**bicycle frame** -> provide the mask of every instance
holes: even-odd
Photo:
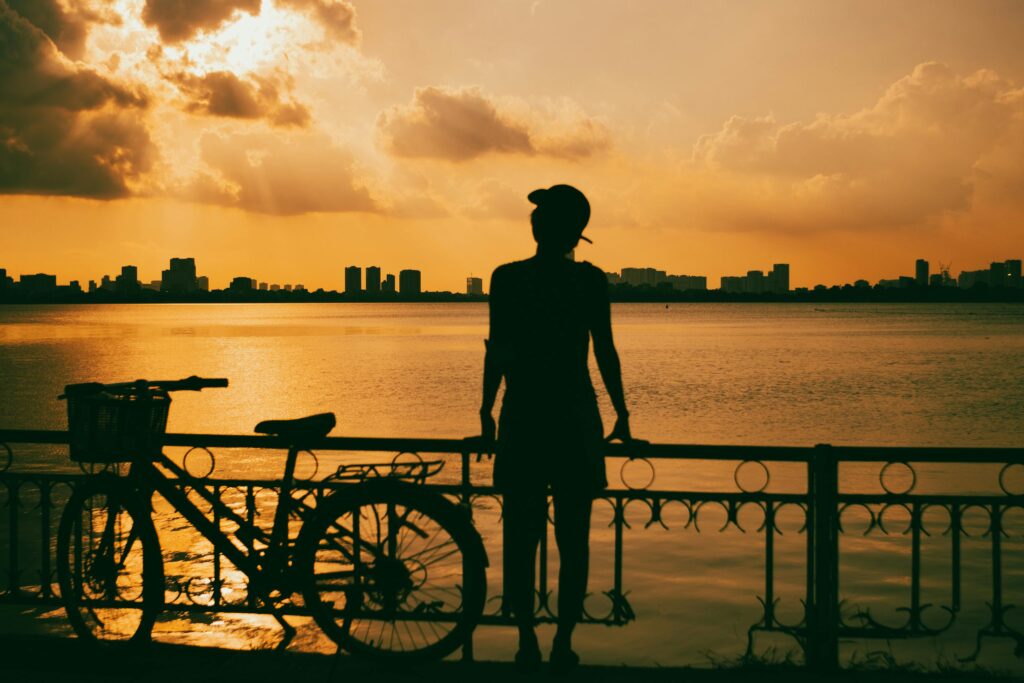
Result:
[[[305,520],[314,509],[292,497],[295,465],[299,449],[290,447],[286,461],[285,474],[270,536],[257,526],[242,517],[209,491],[205,484],[192,476],[161,452],[151,463],[141,463],[145,469],[141,479],[145,485],[138,487],[147,498],[156,491],[221,553],[249,578],[252,585],[266,598],[275,590],[290,593],[289,579],[290,557],[288,522],[293,514]],[[196,506],[186,493],[158,468],[157,463],[180,479],[194,483],[194,490],[213,507],[216,513],[238,525],[238,529],[229,535]],[[250,551],[245,553],[232,541],[232,536]],[[254,546],[257,541],[267,545],[261,554]],[[140,464],[134,463],[133,470]]]

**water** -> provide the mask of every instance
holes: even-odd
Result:
[[[1024,446],[1024,307],[1014,305],[628,304],[613,307],[613,320],[635,435],[655,441],[710,444]],[[334,436],[458,437],[475,433],[487,313],[483,304],[285,304],[277,305],[46,306],[0,307],[0,374],[4,388],[0,427],[63,429],[66,418],[56,396],[68,382],[197,376],[229,376],[230,389],[175,395],[169,430],[180,432],[250,433],[257,420],[332,410],[339,417]],[[678,524],[670,531],[635,524],[626,537],[626,586],[639,620],[622,630],[580,629],[580,648],[589,661],[642,664],[700,663],[706,650],[727,657],[743,650],[746,628],[759,617],[763,542],[753,511],[744,511],[751,532],[718,531],[725,513],[703,510],[702,533]],[[843,537],[843,595],[861,606],[872,605],[892,623],[900,623],[894,608],[905,603],[910,548],[904,535]],[[965,541],[965,613],[981,621],[935,642],[892,645],[895,653],[929,664],[971,651],[975,630],[985,622],[986,541]],[[803,542],[797,519],[782,519],[776,571],[785,619],[798,621],[803,577]],[[658,466],[658,487],[732,490],[733,465],[691,464],[684,467]],[[920,471],[923,490],[992,490],[993,468],[933,467]],[[926,547],[926,588],[935,603],[948,603],[948,540],[937,534]],[[593,589],[603,591],[610,580],[608,510],[598,507],[595,520]],[[281,459],[251,454],[218,460],[218,475],[273,476],[279,475]],[[230,618],[211,633],[233,646],[259,646],[269,629],[262,621]],[[1024,596],[1021,555],[1011,543],[1005,561],[1007,603]],[[843,467],[844,490],[878,491],[877,466]],[[481,628],[479,656],[510,657],[510,637],[503,629]],[[771,491],[803,491],[803,468],[773,466]],[[995,666],[1016,666],[1005,645],[995,641],[985,652]],[[477,522],[493,551],[497,523],[485,509]],[[166,637],[181,640],[198,637],[195,629],[178,624]],[[599,386],[599,398],[607,427],[613,423],[610,405]],[[843,652],[847,656],[879,648],[877,640]],[[499,591],[498,562],[492,557],[491,592]],[[19,461],[19,466],[53,468],[66,463]],[[299,646],[324,647],[311,636]],[[791,648],[783,638],[765,643]],[[619,462],[609,476],[617,484]],[[894,527],[901,511],[889,511]],[[850,511],[850,527],[862,521]],[[641,523],[641,509],[629,511]]]

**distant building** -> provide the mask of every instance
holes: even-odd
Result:
[[[412,269],[400,270],[398,281],[399,287],[399,292],[403,295],[418,295],[422,292],[421,275],[421,271]]]
[[[929,262],[924,259],[917,259],[915,265],[915,276],[914,280],[916,285],[920,287],[928,286],[929,282]]]
[[[270,291],[280,291],[280,285],[278,284],[271,284],[269,287]]]
[[[97,284],[95,280],[89,280],[88,285],[88,292],[91,293],[95,292],[97,288]]]
[[[776,293],[788,293],[790,290],[790,265],[782,263],[774,264],[768,276],[769,282],[769,291]]]
[[[207,292],[209,291],[209,280],[208,276],[200,276],[196,278],[196,287],[198,291]]]
[[[901,279],[882,279],[878,281],[877,286],[880,288],[886,289],[897,288],[901,286]]]
[[[362,272],[360,267],[354,265],[346,267],[344,271],[345,283],[345,294],[351,294],[361,293],[362,289]]]
[[[854,282],[854,287],[858,289],[866,289],[871,287],[869,281],[863,279],[859,279]]]
[[[385,279],[382,284],[382,292],[391,293],[396,293],[396,279],[394,274],[387,274]]]
[[[989,285],[992,287],[1005,287],[1008,283],[1006,264],[1003,262],[993,262],[990,264],[989,275]]]
[[[43,294],[50,293],[56,290],[56,275],[41,274],[22,275],[20,276],[18,285],[21,292],[29,294]]]
[[[256,281],[248,277],[240,276],[232,279],[229,286],[229,291],[234,292],[250,292],[254,290],[256,285]]]
[[[115,287],[115,283],[108,275],[104,275],[101,280],[99,287],[99,289],[107,291],[113,290]]]
[[[296,284],[294,287],[294,291],[298,292],[302,292],[306,291],[306,290],[303,284]]]
[[[944,286],[944,279],[941,273],[930,274],[928,284],[932,287],[940,287]]]
[[[6,269],[0,267],[0,292],[1,292],[9,288],[11,284],[8,277]]]
[[[658,270],[651,268],[623,268],[621,272],[621,281],[632,286],[645,286],[655,287],[660,283],[665,281],[667,276],[666,271]]]
[[[162,271],[161,286],[161,291],[178,294],[195,292],[197,288],[196,266],[194,258],[171,258],[169,269]]]
[[[141,288],[138,279],[138,270],[136,266],[126,265],[121,267],[121,274],[115,280],[115,288],[122,293],[129,293],[136,292]]]
[[[1012,259],[1004,262],[1007,276],[1008,287],[1019,288],[1022,286],[1022,261],[1019,259]]]
[[[291,284],[284,284],[282,288],[283,290],[287,292],[291,292],[293,288]]]
[[[762,271],[757,270],[753,270],[747,272],[746,279],[746,287],[748,293],[760,294],[765,292],[767,281]]]
[[[745,276],[723,276],[720,282],[721,292],[754,294],[771,293],[786,293],[790,291],[790,271],[789,264],[774,264],[772,270],[766,275],[762,270],[749,270]]]
[[[141,285],[143,289],[159,292],[161,289],[162,280],[154,280],[146,284]],[[93,291],[94,282],[90,280],[90,291]]]
[[[73,280],[69,282],[68,289],[76,293],[81,293],[82,289],[79,280]]]
[[[702,290],[707,290],[707,280],[706,276],[674,275],[667,275],[666,280],[673,289],[681,291]]]
[[[608,283],[612,285],[625,284],[636,287],[647,287],[656,288],[667,284],[673,289],[682,291],[691,290],[707,290],[707,280],[705,276],[678,275],[669,274],[665,271],[652,268],[622,268],[621,274],[613,273],[606,273]]]
[[[958,286],[963,289],[969,289],[978,285],[987,286],[989,283],[990,270],[978,270],[976,271],[962,271],[958,278]]]
[[[466,294],[471,295],[483,295],[483,280],[480,278],[471,276],[467,278]]]
[[[264,282],[260,282],[258,285],[258,290],[261,291],[268,291],[268,283]]]
[[[379,293],[381,284],[381,271],[379,267],[375,266],[370,266],[366,268],[366,274],[365,289],[367,293]]]
[[[744,293],[746,290],[746,278],[739,276],[722,276],[720,279],[720,289],[722,292],[733,293]]]

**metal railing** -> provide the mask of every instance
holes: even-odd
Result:
[[[644,616],[635,614],[625,586],[624,533],[638,523],[634,514],[640,509],[644,528],[656,525],[669,529],[665,510],[680,507],[686,512],[685,527],[700,530],[701,513],[711,507],[724,513],[724,526],[746,531],[740,519],[747,509],[759,511],[764,554],[763,594],[756,596],[763,612],[747,633],[747,654],[753,653],[755,634],[771,632],[789,635],[802,647],[807,665],[824,670],[839,667],[839,642],[849,639],[901,639],[935,637],[952,628],[962,607],[963,539],[971,535],[963,523],[968,512],[985,520],[978,536],[986,540],[991,576],[988,623],[976,632],[977,648],[964,661],[977,657],[985,638],[1007,638],[1014,643],[1017,656],[1024,656],[1024,634],[1007,621],[1005,542],[1010,511],[1024,511],[1024,486],[1013,483],[1024,480],[1024,449],[1013,448],[776,447],[649,444],[640,451],[617,443],[606,447],[609,458],[623,458],[619,481],[597,500],[611,508],[612,557],[594,556],[592,563],[611,562],[611,585],[591,589],[607,598],[607,610],[585,610],[584,622],[621,626]],[[60,504],[87,474],[39,472],[19,469],[14,446],[67,445],[66,432],[0,429],[0,604],[60,604],[52,557]],[[845,613],[840,588],[840,539],[844,534],[843,515],[854,508],[867,518],[865,534],[898,534],[910,537],[910,565],[905,624],[884,625],[868,609]],[[426,454],[446,455],[459,467],[446,481],[433,480],[423,484],[473,509],[501,503],[499,493],[479,481],[487,464],[475,452],[474,440],[328,437],[312,445],[316,455],[334,454],[349,461],[377,454],[413,459]],[[274,489],[274,480],[214,478],[214,449],[285,449],[287,444],[273,437],[173,433],[165,438],[166,447],[188,449],[188,453],[198,452],[209,458],[209,466],[179,483],[186,491],[200,482],[250,522],[260,516],[259,496]],[[223,558],[212,550],[212,577],[169,576],[167,609],[185,612],[266,612],[236,576],[227,576]],[[796,510],[806,549],[801,617],[796,623],[784,623],[779,617],[776,573],[779,514]],[[933,606],[922,601],[922,542],[934,533],[925,518],[936,510],[945,515],[949,557],[949,602],[938,607],[946,614],[946,623],[932,626],[922,616]],[[916,493],[918,465],[926,464],[988,465],[996,473],[991,493]],[[673,461],[735,462],[733,489],[705,491],[655,487],[657,465]],[[840,465],[873,464],[882,493],[843,492],[840,480]],[[556,619],[548,576],[547,535],[541,543],[537,617],[542,622]],[[770,466],[784,463],[804,469],[802,491],[769,492]],[[490,600],[481,624],[512,624],[497,595]],[[324,493],[327,484],[311,475],[296,493]],[[900,509],[908,519],[904,529],[891,529],[885,518]],[[744,472],[760,472],[761,483],[743,485]],[[638,482],[628,480],[627,467],[645,469]],[[302,606],[285,602],[281,612],[301,615]],[[903,486],[893,485],[894,473],[902,473]]]

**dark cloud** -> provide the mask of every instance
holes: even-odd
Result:
[[[377,212],[379,208],[357,176],[351,155],[323,135],[301,135],[285,140],[279,135],[238,135],[229,137],[207,134],[201,140],[200,145],[203,161],[224,181],[213,191],[209,186],[210,176],[206,176],[200,187],[192,188],[195,198],[263,213],[282,215],[292,215],[313,212]]]
[[[351,45],[357,44],[362,36],[356,25],[356,11],[351,4],[342,0],[279,0],[278,4],[309,12],[314,15],[325,29],[330,37]]]
[[[46,34],[64,54],[73,59],[80,59],[84,52],[87,29],[87,15],[67,8],[58,0],[6,0],[8,6]]]
[[[603,125],[586,118],[574,120],[568,124],[546,121],[532,113],[525,121],[499,109],[498,105],[475,88],[447,89],[432,86],[417,89],[410,105],[383,112],[378,119],[378,127],[388,152],[401,157],[443,159],[453,161],[465,161],[492,153],[547,156],[573,159],[586,157],[609,147],[609,136]]]
[[[46,34],[0,0],[0,193],[58,194],[109,198],[129,194],[128,185],[152,166],[154,154],[152,142],[145,126],[134,111],[147,105],[145,94],[118,84],[90,70],[73,66],[63,60]]]
[[[309,110],[300,103],[282,101],[278,85],[272,79],[256,77],[244,80],[230,72],[219,71],[200,76],[179,74],[172,79],[189,98],[187,109],[192,112],[224,117],[247,119],[265,119],[275,125],[285,127],[306,127],[310,120]]]
[[[142,15],[145,22],[159,31],[161,38],[169,42],[179,42],[189,39],[199,32],[215,29],[228,20],[238,12],[259,13],[261,8],[261,0],[146,0]]]

